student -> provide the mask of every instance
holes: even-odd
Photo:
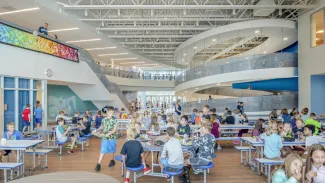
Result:
[[[184,165],[184,160],[182,147],[180,141],[174,137],[176,132],[174,127],[168,127],[166,131],[167,135],[168,141],[164,144],[162,153],[159,162],[161,169],[166,168],[164,169],[173,168],[178,169],[182,169]],[[170,176],[166,176],[167,180],[171,179],[170,178]]]
[[[233,112],[235,120],[234,124],[239,124],[239,123],[241,119],[241,114],[240,114],[238,109],[235,109]]]
[[[202,119],[206,119],[210,120],[209,109],[209,105],[205,105],[203,108],[203,114]]]
[[[225,110],[222,116],[223,120],[224,118],[225,120],[228,115],[228,110],[229,112],[228,108],[225,108]]]
[[[44,23],[44,25],[38,28],[38,32],[45,35],[48,35],[48,29],[47,29],[49,24],[48,23]]]
[[[278,116],[277,114],[277,110],[275,109],[273,109],[271,113],[269,115],[269,120],[277,120]]]
[[[290,123],[291,117],[288,113],[288,111],[285,107],[283,110],[282,108],[281,115],[282,119],[284,123]]]
[[[223,122],[226,124],[235,124],[235,119],[233,115],[232,117],[232,113],[229,109],[228,112],[227,116]]]
[[[125,162],[123,166],[128,167],[135,168],[139,167],[142,163],[145,165],[143,157],[144,150],[140,142],[136,140],[135,141],[137,132],[135,128],[129,128],[127,131],[127,137],[128,141],[124,143],[120,153],[121,153],[123,162]],[[130,179],[130,171],[127,170],[126,172],[126,176],[124,180],[124,183],[129,183]],[[152,170],[149,168],[145,168],[144,173],[145,174],[149,173]]]
[[[151,117],[151,121],[149,125],[149,131],[157,135],[160,134],[160,130],[158,121],[157,120],[157,115],[154,113],[152,113]]]
[[[265,120],[261,118],[257,120],[254,128],[251,135],[252,137],[256,137],[260,136],[260,134],[264,133],[263,124],[264,122],[265,124]]]
[[[116,137],[117,125],[117,121],[114,117],[113,119],[114,109],[113,107],[108,107],[107,110],[107,117],[106,117],[102,120],[102,124],[95,132],[98,130],[99,132],[101,129],[104,135],[102,139],[101,146],[100,154],[98,162],[95,169],[96,171],[100,171],[101,167],[101,165],[100,164],[104,156],[104,154],[112,154],[112,158],[108,166],[112,168],[115,164],[114,155],[116,151]]]
[[[103,117],[103,116],[100,110],[98,110],[97,113],[95,121],[95,128],[98,129],[101,125]]]
[[[82,131],[80,133],[80,137],[82,137],[91,133],[90,130],[91,125],[89,121],[88,120],[88,116],[83,116],[82,120],[80,120],[80,124],[82,128]]]
[[[291,142],[295,140],[294,137],[293,133],[292,132],[292,128],[290,123],[284,123],[283,129],[280,133],[280,135],[282,139],[282,141],[287,142]],[[282,157],[285,157],[287,153],[292,153],[293,151],[291,147],[290,146],[286,146],[284,147],[283,147],[281,151],[282,155]]]
[[[74,115],[71,120],[72,122],[72,124],[77,125],[79,120],[79,112],[74,112]]]
[[[266,157],[266,158],[274,160],[280,160],[281,158],[281,151],[280,151],[283,146],[281,137],[278,135],[277,126],[277,122],[275,121],[270,121],[268,125],[268,128],[266,132],[261,135],[261,138],[264,139],[264,154]]]
[[[175,128],[175,132],[178,127],[178,125],[175,120],[173,116],[174,115],[168,115],[167,118],[167,127],[171,127]]]
[[[57,117],[56,115],[56,120],[57,122],[59,118],[63,118],[64,120],[65,121],[70,120],[66,115],[65,117],[65,112],[63,111],[59,111],[59,113]]]
[[[191,121],[194,126],[195,122],[196,115],[198,111],[197,109],[193,109],[193,111],[191,117]]]
[[[311,113],[310,116],[310,118],[305,121],[305,125],[311,125],[315,126],[315,131],[314,135],[317,135],[319,131],[320,128],[321,130],[321,124],[320,122],[315,120],[316,116],[316,115],[315,113]]]
[[[181,121],[179,125],[178,124],[177,132],[177,136],[180,135],[184,135],[186,134],[189,138],[190,134],[190,126],[186,123],[188,123],[188,117],[185,115],[184,115],[181,117]]]
[[[319,142],[319,137],[317,136],[315,136],[315,126],[311,125],[305,125],[304,130],[304,136],[305,134],[304,138],[302,135],[302,139],[305,139],[305,146],[304,151],[305,149],[305,154],[307,154],[308,148],[314,144],[318,144]]]
[[[162,119],[162,115],[160,114],[158,114],[157,119],[157,120],[159,124],[159,126],[166,126],[166,122]]]
[[[294,128],[296,127],[296,121],[300,119],[300,114],[294,114],[294,115],[291,120],[290,122],[293,129]]]
[[[309,114],[309,109],[308,108],[304,108],[301,112],[301,119],[305,122],[308,118],[309,120],[309,116],[308,112]]]
[[[219,138],[221,131],[220,127],[220,123],[217,118],[216,116],[217,116],[216,114],[212,114],[211,117],[211,118],[210,122],[212,123],[211,126],[212,126],[211,133],[215,138]],[[216,146],[218,150],[221,150],[221,146],[219,144],[217,140],[216,143],[217,146]]]
[[[293,133],[295,138],[296,139],[300,138],[300,136],[304,134],[304,130],[303,123],[302,119],[298,119],[296,120],[296,124],[295,126],[292,130]]]
[[[22,132],[24,134],[26,129],[26,127],[29,134],[30,132],[30,125],[31,119],[30,112],[31,114],[30,108],[30,104],[26,104],[26,108],[24,109],[22,113],[22,117],[24,122],[24,126]]]
[[[291,112],[290,111],[290,116],[293,117],[294,117],[297,112],[296,108],[293,108]]]
[[[39,128],[41,125],[42,121],[42,117],[44,113],[44,112],[40,104],[39,103],[36,107],[35,111],[34,112],[36,127],[37,128]]]
[[[248,124],[248,119],[246,114],[242,114],[241,116],[241,120],[239,120],[239,123],[242,124]],[[248,129],[241,129],[240,131],[239,129],[238,137],[243,137],[241,136],[245,133],[248,133]],[[235,144],[239,144],[239,140],[235,140],[234,143]]]
[[[119,118],[122,119],[128,119],[128,116],[124,108],[121,108],[121,113],[120,111]]]
[[[305,177],[306,177],[305,183],[324,183],[325,181],[325,147],[319,144],[314,144],[309,148],[308,152],[305,171],[306,173]]]
[[[72,134],[70,138],[67,135],[70,130],[71,127],[69,126],[67,130],[65,132],[63,127],[64,123],[64,119],[59,117],[57,121],[58,125],[56,129],[56,136],[58,141],[61,142],[67,142],[71,140],[72,142],[70,148],[71,149],[67,152],[70,154],[74,154],[73,149],[75,145],[76,139],[76,137]]]
[[[197,111],[195,119],[195,125],[200,125],[202,121],[202,116],[201,118],[202,114],[202,111]]]
[[[23,139],[23,135],[20,131],[16,130],[15,131],[15,126],[14,122],[9,122],[8,124],[7,122],[6,128],[7,126],[7,131],[4,132],[3,137],[4,138],[8,140],[21,140]],[[16,156],[15,151],[8,150],[4,150],[4,153],[1,153],[0,154],[0,162],[2,162],[2,155],[3,154],[3,156],[7,156],[11,151],[16,158]]]
[[[298,183],[302,176],[302,172],[303,164],[302,160],[300,156],[296,154],[291,154],[287,156],[284,162],[284,168],[283,166],[276,170],[274,172],[272,175],[272,183]]]
[[[188,183],[190,182],[189,175],[189,170],[187,166],[190,165],[192,166],[195,174],[199,173],[202,170],[198,167],[208,165],[212,160],[211,156],[212,156],[214,149],[214,141],[215,141],[214,137],[210,134],[211,130],[211,125],[207,123],[204,123],[200,129],[200,137],[193,142],[194,148],[194,149],[198,149],[197,154],[193,157],[185,160],[185,165],[184,170],[185,176],[185,180],[184,182]]]
[[[85,115],[88,116],[88,120],[91,124],[92,120],[92,114],[88,108],[85,112]]]

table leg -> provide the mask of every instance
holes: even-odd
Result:
[[[251,160],[251,156],[252,158],[251,153],[251,144],[249,142],[249,158],[248,162],[251,166],[252,165]]]
[[[48,132],[48,138],[47,140],[48,144],[48,148],[50,145],[50,134]]]
[[[261,146],[261,151],[260,158],[263,158],[263,154],[264,154],[263,150],[263,146]],[[263,172],[263,165],[261,163],[261,172]]]
[[[7,183],[7,171],[8,170],[4,169],[4,183]]]
[[[271,183],[270,170],[271,172],[271,165],[269,163],[268,168],[268,183]]]
[[[154,153],[155,152],[151,151],[152,164],[151,168],[153,169],[150,171],[154,172],[153,168],[154,168],[153,164],[154,166]]]

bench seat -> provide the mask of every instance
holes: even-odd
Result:
[[[44,155],[45,157],[45,168],[49,167],[48,166],[48,158],[47,154],[53,151],[53,149],[35,149],[35,153],[37,155]],[[34,151],[31,149],[29,149],[25,151],[25,154],[29,155],[33,155],[34,153]],[[35,161],[34,164],[35,166]],[[40,161],[39,162],[40,164]]]

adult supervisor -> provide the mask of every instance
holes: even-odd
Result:
[[[179,99],[177,99],[175,106],[175,116],[177,120],[177,122],[179,122],[181,114],[181,107],[179,103],[182,101]]]

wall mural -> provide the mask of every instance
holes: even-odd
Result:
[[[75,62],[79,62],[78,53],[78,49],[73,48],[56,42],[39,36],[35,36],[32,34],[28,32],[14,28],[5,24],[1,23],[0,24],[0,42],[6,44],[15,46],[27,49],[44,53],[59,57],[65,59],[70,60]]]

